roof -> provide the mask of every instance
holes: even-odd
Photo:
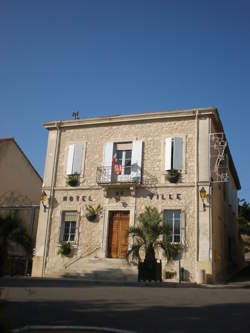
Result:
[[[30,161],[21,148],[17,143],[13,137],[9,137],[7,138],[0,138],[0,143],[3,142],[10,142],[14,143],[25,159],[40,179],[42,182],[43,180],[40,175],[34,167]]]
[[[48,121],[44,123],[44,127],[49,130],[54,129],[58,127],[69,128],[107,125],[112,124],[131,123],[135,122],[158,121],[165,119],[191,118],[195,118],[198,111],[199,116],[209,116],[214,119],[216,123],[218,128],[221,132],[225,133],[223,127],[218,111],[216,107],[210,106],[212,107],[200,108],[196,108],[180,110],[168,111],[149,112],[143,113],[137,113],[125,115],[111,115],[96,117],[92,117],[80,119],[72,120]],[[230,169],[234,178],[237,189],[240,189],[241,187],[239,179],[232,157],[229,146],[227,150],[228,151],[230,164]]]
[[[112,124],[119,123],[123,123],[143,121],[157,120],[169,118],[176,118],[195,117],[197,109],[201,115],[210,115],[217,112],[217,109],[214,107],[209,107],[207,108],[197,108],[181,110],[171,111],[148,112],[144,113],[137,113],[125,115],[111,115],[96,117],[91,117],[74,120],[52,121],[48,121],[43,124],[45,128],[50,129],[56,128],[56,127],[60,122],[60,127],[76,127],[94,125]]]

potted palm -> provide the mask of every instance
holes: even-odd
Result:
[[[72,186],[70,187],[75,187],[79,185],[79,174],[77,173],[75,173],[71,175],[68,175],[66,181],[67,185]]]
[[[90,221],[95,221],[98,215],[101,214],[102,210],[101,206],[99,205],[95,208],[92,206],[91,205],[87,205],[86,208],[86,218]]]
[[[176,259],[180,253],[181,249],[181,245],[172,243],[172,233],[169,227],[164,223],[160,214],[156,208],[146,207],[145,211],[139,216],[139,221],[138,226],[129,228],[128,234],[133,237],[133,243],[131,248],[127,254],[128,261],[136,261],[138,264],[138,281],[145,280],[143,281],[149,280],[162,281],[161,262],[159,264],[156,259],[155,252],[161,249],[167,260]],[[141,253],[144,253],[144,261],[142,261]]]

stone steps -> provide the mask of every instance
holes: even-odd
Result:
[[[133,266],[128,264],[126,260],[119,259],[99,258],[79,258],[79,259],[63,270],[49,275],[51,276],[55,276],[79,278],[86,280],[118,281],[124,282],[127,281],[137,281],[137,266]]]

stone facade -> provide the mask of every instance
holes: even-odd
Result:
[[[73,121],[53,122],[44,123],[49,133],[43,188],[49,197],[48,210],[40,209],[36,253],[33,264],[33,276],[59,276],[72,275],[89,276],[92,269],[100,266],[100,270],[119,268],[125,273],[131,269],[118,259],[108,259],[109,216],[112,211],[129,211],[129,226],[136,225],[139,214],[148,206],[155,207],[162,213],[166,210],[177,210],[182,212],[181,242],[186,246],[180,262],[166,263],[163,258],[163,279],[167,272],[173,272],[173,279],[179,279],[179,263],[184,269],[184,278],[188,281],[199,281],[201,271],[205,271],[208,280],[215,281],[227,274],[231,264],[226,255],[222,256],[218,266],[217,242],[226,237],[224,229],[217,230],[218,225],[235,225],[230,230],[234,251],[234,264],[241,264],[237,234],[236,212],[229,206],[227,198],[222,197],[221,188],[225,183],[212,183],[212,157],[210,157],[210,148],[209,133],[213,130],[224,132],[216,108],[201,109],[171,112],[164,112],[83,119]],[[141,141],[141,174],[139,183],[129,181],[101,183],[97,169],[103,165],[105,144],[110,142],[118,144]],[[166,138],[181,138],[181,157],[180,180],[176,183],[171,183],[167,180],[166,161]],[[58,256],[58,245],[62,239],[62,221],[64,211],[75,211],[78,215],[72,253],[70,257]],[[69,154],[69,145],[83,144],[79,183],[78,187],[67,186],[67,173]],[[230,158],[228,169],[231,173],[231,190],[235,193],[235,202],[240,185],[228,147],[226,153]],[[86,215],[86,205],[102,205],[102,213],[96,222],[87,221]],[[202,187],[206,189],[208,196],[204,204],[200,197],[200,191]],[[219,249],[221,253],[227,251],[226,247]]]

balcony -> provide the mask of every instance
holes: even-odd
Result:
[[[135,185],[137,186],[141,184],[144,185],[155,185],[157,182],[157,178],[144,171],[136,164],[130,166],[121,166],[117,169],[113,166],[108,166],[98,167],[96,174],[96,180],[97,184],[104,186],[113,186],[120,185],[118,186],[127,185]]]

